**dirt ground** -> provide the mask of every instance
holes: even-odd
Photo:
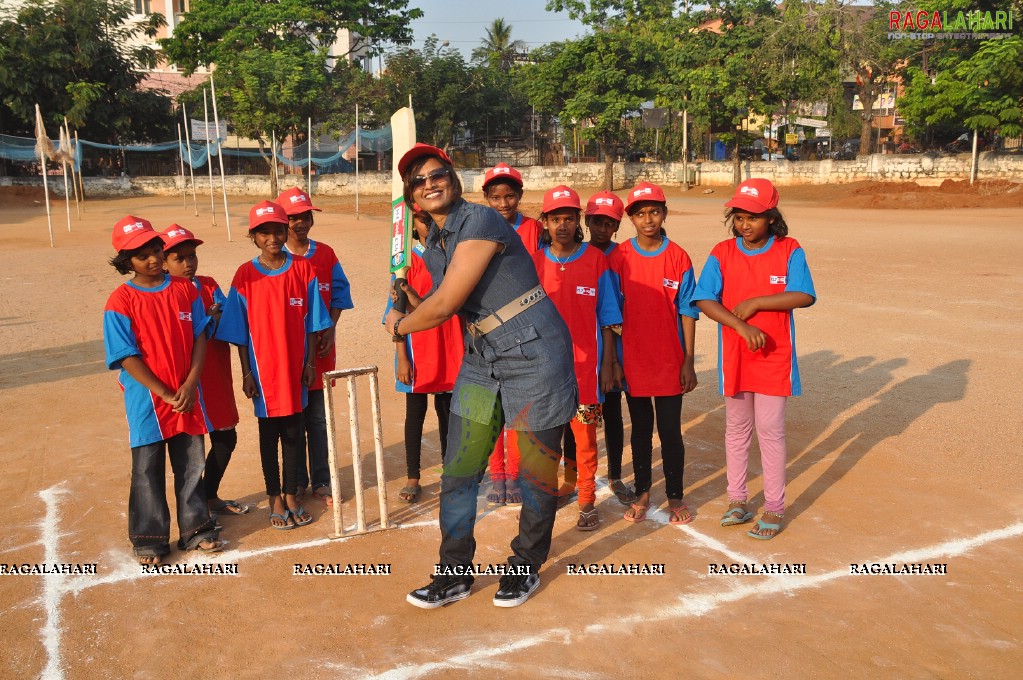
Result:
[[[1023,218],[1022,193],[1007,184],[987,194],[940,186],[782,188],[780,208],[808,254],[820,301],[796,314],[804,392],[788,408],[789,482],[785,530],[772,542],[751,541],[742,528],[718,526],[726,502],[723,460],[723,407],[716,380],[716,328],[708,319],[698,322],[696,365],[701,386],[685,400],[686,497],[697,518],[689,527],[668,526],[659,461],[654,471],[653,518],[638,526],[626,522],[599,469],[600,531],[579,533],[573,506],[560,511],[540,590],[522,607],[503,611],[491,605],[498,577],[480,577],[470,598],[440,610],[422,612],[404,602],[405,593],[427,581],[437,557],[439,448],[432,414],[424,438],[424,498],[411,507],[396,499],[404,480],[403,401],[393,392],[392,347],[379,324],[386,293],[387,204],[365,197],[357,220],[350,200],[322,199],[312,237],[334,246],[351,281],[356,309],[342,314],[338,333],[339,367],[381,366],[386,481],[395,529],[330,542],[331,516],[320,502],[307,504],[317,522],[286,534],[269,528],[251,409],[239,390],[239,443],[221,494],[258,507],[246,516],[223,518],[229,550],[213,558],[172,552],[170,562],[237,565],[237,575],[140,575],[125,534],[130,460],[120,391],[103,361],[100,311],[121,278],[108,264],[111,226],[128,212],[146,217],[161,229],[176,220],[202,237],[200,272],[228,285],[237,266],[255,253],[244,228],[251,197],[231,198],[231,243],[219,195],[214,227],[207,197],[197,216],[178,197],[90,201],[68,233],[62,203],[54,204],[55,248],[49,248],[44,208],[29,190],[0,193],[0,240],[5,256],[0,316],[0,511],[6,522],[0,540],[0,564],[96,564],[96,575],[0,575],[0,676],[58,678],[234,677],[381,678],[851,677],[978,678],[1019,676],[1023,641],[1021,426],[1017,396],[1023,375],[1023,271],[1013,244]],[[720,214],[729,189],[670,193],[669,236],[688,250],[699,270],[714,244],[726,237]],[[503,564],[516,525],[514,508],[488,509],[480,502],[477,562]],[[295,564],[389,564],[389,576],[295,576]],[[581,563],[664,564],[664,575],[572,575],[567,567]],[[805,575],[710,574],[712,564],[805,564]],[[946,574],[856,575],[850,564],[946,564]],[[337,394],[343,495],[353,497],[346,399]],[[360,394],[365,476],[375,486],[368,394]],[[762,504],[758,457],[753,454],[751,491]],[[529,193],[523,207],[535,215],[541,194]],[[374,487],[367,493],[370,520],[376,522]],[[354,502],[344,501],[346,525],[354,522]],[[635,233],[626,221],[619,240]]]

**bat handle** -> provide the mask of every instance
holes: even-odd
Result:
[[[408,311],[408,295],[400,286],[408,281],[403,277],[397,277],[394,282],[394,288],[396,295],[396,300],[393,308],[405,315]]]

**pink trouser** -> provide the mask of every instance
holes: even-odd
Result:
[[[785,507],[785,472],[787,455],[785,432],[785,412],[787,397],[766,395],[750,392],[741,392],[732,397],[725,397],[726,415],[725,450],[727,474],[727,490],[729,501],[747,501],[748,497],[746,481],[749,452],[754,424],[760,449],[766,511],[781,514]]]
[[[520,464],[520,454],[518,446],[516,430],[505,430],[501,432],[496,441],[495,448],[490,457],[489,464],[491,480],[495,482],[518,481]],[[507,461],[505,448],[507,443]]]
[[[597,446],[596,423],[586,424],[580,422],[576,417],[569,422],[576,444],[576,454],[578,503],[580,506],[595,503],[596,497],[596,487],[595,480],[597,469]]]

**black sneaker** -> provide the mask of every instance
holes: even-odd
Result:
[[[438,608],[446,604],[466,598],[470,594],[471,586],[474,580],[471,576],[434,575],[430,584],[409,593],[406,598],[409,603],[415,606],[426,609]]]
[[[527,575],[509,574],[501,577],[498,590],[493,599],[494,605],[500,607],[515,607],[523,604],[538,587],[540,583],[539,574],[532,572]]]

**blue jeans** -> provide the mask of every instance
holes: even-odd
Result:
[[[493,422],[485,425],[451,414],[448,432],[448,440],[441,480],[440,511],[441,542],[439,564],[447,566],[466,566],[473,563],[476,545],[474,537],[478,490],[503,422],[500,399],[497,399]],[[520,513],[519,533],[511,544],[513,555],[508,558],[509,564],[530,566],[536,574],[549,555],[558,499],[557,474],[561,456],[562,426],[540,431],[518,431],[518,440],[521,457],[519,483],[523,500]]]
[[[163,441],[132,448],[132,470],[128,512],[129,538],[137,555],[165,555],[169,553],[170,515],[166,497],[166,462],[168,455],[173,471],[179,533],[178,549],[194,549],[201,541],[217,538],[208,507],[202,481],[205,457],[203,436],[181,433]]]
[[[308,392],[308,401],[303,413],[307,442],[308,468],[304,455],[298,470],[298,488],[303,489],[311,484],[313,489],[330,486],[330,476],[325,411],[324,390],[310,390]]]

